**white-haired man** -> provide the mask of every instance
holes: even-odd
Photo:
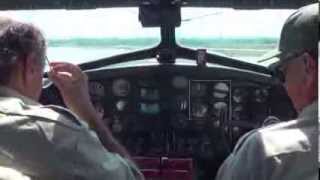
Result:
[[[42,80],[46,56],[46,43],[40,31],[33,25],[6,18],[0,18],[0,165],[2,169],[12,173],[18,171],[31,179],[62,180],[103,180],[130,180],[143,179],[142,175],[132,162],[126,150],[115,140],[107,127],[103,123],[97,114],[91,102],[89,95],[86,75],[75,65],[64,63],[51,63],[49,76],[58,88],[67,106],[71,111],[55,106],[43,106],[37,102],[42,91]],[[100,138],[88,128],[87,124],[82,119],[93,125]]]

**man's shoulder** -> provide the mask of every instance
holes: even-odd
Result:
[[[312,121],[308,121],[301,119],[292,120],[287,122],[280,123],[269,127],[263,128],[258,131],[261,138],[261,141],[264,148],[267,156],[277,156],[283,154],[293,153],[298,152],[310,152],[315,143],[314,139],[316,138],[317,130],[317,126]]]
[[[251,131],[242,137],[238,142],[234,150],[236,154],[240,151],[245,151],[249,153],[259,153],[263,154],[266,158],[274,156],[278,156],[282,154],[285,154],[297,152],[309,152],[311,149],[313,141],[312,142],[313,137],[316,132],[317,126],[313,126],[313,125],[306,121],[296,120],[292,120],[290,121],[281,123],[258,129]]]
[[[18,121],[24,121],[29,123],[52,124],[69,128],[74,129],[80,128],[86,124],[81,122],[74,114],[67,109],[59,106],[50,105],[46,106],[38,104],[39,105],[30,105],[26,104],[18,98],[0,98],[0,111],[1,117],[5,120],[10,121],[14,123]]]

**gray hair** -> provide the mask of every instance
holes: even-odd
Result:
[[[34,53],[38,58],[39,61],[43,66],[45,62],[44,58],[46,49],[46,45],[45,40],[42,34],[38,28],[31,24],[15,21],[8,18],[0,18],[0,84],[5,85],[8,81],[13,70],[18,61],[23,59],[32,53]]]

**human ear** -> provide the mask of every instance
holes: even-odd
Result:
[[[36,65],[34,59],[35,56],[34,56],[32,52],[31,54],[27,55],[25,59],[24,66],[24,78],[25,76],[24,80],[26,84],[25,85],[30,83],[30,82],[34,80],[34,78],[36,75]]]
[[[314,84],[316,80],[317,72],[317,65],[316,61],[309,53],[305,53],[304,56],[305,73],[305,79],[308,86],[309,84],[309,86]]]

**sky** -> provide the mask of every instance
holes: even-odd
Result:
[[[79,37],[92,38],[115,37],[155,37],[159,36],[159,29],[155,28],[148,28],[142,29],[141,25],[138,20],[138,8],[110,8],[108,9],[84,10],[44,10],[22,11],[0,11],[0,15],[5,15],[17,19],[33,23],[39,27],[49,39],[55,39]],[[278,37],[282,26],[285,20],[292,12],[292,10],[239,10],[215,8],[184,8],[182,11],[182,19],[187,20],[182,22],[182,27],[177,29],[178,37],[267,37]]]
[[[70,40],[74,41],[76,38],[91,39],[118,38],[137,38],[150,37],[160,39],[160,32],[159,28],[143,28],[138,19],[138,8],[107,8],[105,9],[83,10],[43,10],[21,11],[0,11],[0,15],[8,16],[24,22],[29,22],[34,24],[41,29],[47,39],[52,41],[57,40]],[[204,40],[211,38],[218,38],[222,39],[235,38],[255,38],[259,37],[270,38],[279,38],[281,29],[286,19],[294,10],[240,10],[216,8],[182,8],[182,26],[176,29],[177,40],[184,38],[190,38],[194,39],[205,38]],[[103,49],[96,46],[71,46],[73,47],[61,45],[52,47],[49,45],[47,53],[50,61],[68,61],[76,64],[131,51],[132,49],[111,46],[107,44]],[[147,48],[155,44],[146,44]],[[133,47],[141,49],[145,47]],[[245,59],[249,60],[249,56]]]

